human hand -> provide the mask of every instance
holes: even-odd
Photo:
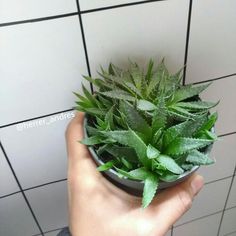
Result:
[[[66,135],[68,159],[68,187],[69,209],[69,228],[73,236],[142,236],[164,236],[175,222],[190,208],[194,197],[200,190],[203,185],[203,179],[201,176],[194,174],[184,182],[176,186],[158,193],[150,205],[144,209],[141,208],[141,198],[132,196],[116,187],[101,175],[96,169],[96,165],[93,161],[86,146],[77,142],[83,138],[83,113],[77,113],[66,129]]]

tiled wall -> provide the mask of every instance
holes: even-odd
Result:
[[[217,236],[236,235],[236,181],[235,174],[236,156],[235,152],[236,142],[236,111],[235,107],[236,87],[236,0],[167,0],[163,1],[113,0],[48,0],[0,0],[0,137],[1,141],[0,160],[0,236],[29,236],[36,235],[55,236],[59,229],[67,225],[66,156],[64,137],[65,127],[73,116],[74,97],[71,91],[79,91],[81,87],[81,74],[95,74],[100,65],[105,66],[111,61],[124,67],[129,58],[144,64],[151,57],[159,61],[164,55],[172,73],[187,62],[187,66],[184,75],[185,83],[202,83],[213,80],[213,84],[202,97],[215,101],[222,100],[218,107],[219,119],[216,129],[222,139],[214,147],[212,154],[216,159],[216,165],[209,167],[201,168],[199,172],[205,177],[206,185],[194,202],[192,209],[174,225],[173,230],[167,235],[182,236]]]

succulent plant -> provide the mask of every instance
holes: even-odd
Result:
[[[199,94],[208,87],[209,83],[198,85],[182,85],[182,69],[173,75],[169,73],[163,60],[155,68],[153,60],[150,60],[146,70],[140,68],[138,64],[130,61],[129,69],[123,70],[110,63],[108,70],[101,69],[100,78],[83,77],[97,88],[93,95],[82,85],[84,96],[74,93],[78,98],[76,109],[87,113],[88,123],[86,128],[89,136],[80,142],[86,145],[92,146],[96,152],[105,164],[98,167],[98,171],[105,171],[113,168],[120,177],[144,182],[142,206],[147,207],[154,197],[160,181],[170,182],[176,180],[180,175],[198,165],[207,165],[215,162],[204,153],[204,149],[218,139],[212,129],[217,119],[217,113],[210,114],[209,110],[219,103],[203,101],[199,98]]]

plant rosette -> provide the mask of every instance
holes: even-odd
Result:
[[[148,207],[158,190],[173,186],[183,181],[202,165],[208,165],[215,162],[209,156],[212,145],[217,139],[213,128],[217,118],[217,113],[210,114],[209,110],[219,103],[200,100],[199,94],[208,87],[210,83],[199,85],[182,85],[182,69],[173,75],[169,73],[163,60],[154,69],[154,63],[151,59],[146,70],[140,68],[137,63],[130,62],[129,70],[123,70],[110,63],[107,71],[102,68],[99,74],[101,78],[94,78],[86,76],[83,77],[98,89],[92,94],[82,85],[84,95],[74,93],[78,98],[76,109],[86,113],[84,124],[85,138],[79,141],[88,146],[90,152],[100,171],[112,182],[125,191],[137,195],[142,194],[142,207]]]

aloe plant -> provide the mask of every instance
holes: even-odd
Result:
[[[105,171],[113,168],[119,177],[144,182],[142,206],[147,207],[153,199],[160,181],[170,182],[176,180],[180,175],[198,165],[208,165],[214,163],[203,150],[217,140],[217,135],[211,131],[217,119],[217,112],[210,115],[209,110],[219,103],[203,101],[199,98],[199,94],[208,87],[209,83],[201,85],[182,85],[182,69],[175,74],[169,74],[163,59],[155,68],[153,60],[150,60],[146,70],[141,69],[137,63],[130,62],[129,70],[123,70],[111,63],[106,71],[102,68],[98,78],[83,76],[97,88],[93,95],[83,86],[83,95],[74,92],[78,99],[76,109],[87,113],[88,121],[87,129],[88,137],[80,141],[85,145],[92,146],[105,164],[98,167],[98,171]]]

